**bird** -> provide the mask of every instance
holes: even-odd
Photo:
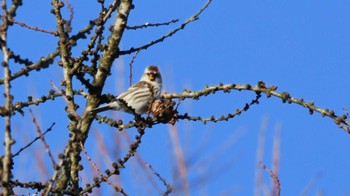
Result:
[[[107,104],[97,108],[90,110],[91,113],[97,113],[102,112],[108,110],[117,110],[122,111],[133,114],[141,115],[145,113],[149,110],[151,102],[155,100],[160,98],[161,94],[162,86],[162,79],[159,68],[155,65],[151,65],[146,67],[140,81],[130,87],[125,91],[120,94],[115,100]]]

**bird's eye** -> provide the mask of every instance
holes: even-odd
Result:
[[[152,75],[154,76],[158,76],[160,74],[156,73],[151,73],[153,72],[149,73],[145,73],[149,76]]]

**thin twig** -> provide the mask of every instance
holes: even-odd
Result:
[[[186,162],[190,171],[196,170],[195,168],[201,168],[198,173],[198,177],[194,178],[191,178],[190,186],[192,190],[197,186],[203,187],[205,184],[209,184],[222,176],[216,174],[227,173],[234,168],[235,162],[240,159],[238,155],[233,156],[232,150],[234,145],[239,139],[243,133],[242,129],[241,131],[236,132],[229,137],[228,137],[210,153],[209,153],[207,148],[206,141],[198,147],[198,150],[194,151],[186,160]],[[218,161],[227,154],[230,154],[230,160],[221,165]],[[190,151],[187,147],[185,151]],[[178,176],[174,176],[175,180]],[[210,137],[208,135],[208,140]],[[174,189],[176,190],[176,186]]]
[[[31,109],[29,107],[29,111],[31,115],[32,119],[32,121],[40,137],[40,138],[44,144],[45,145],[45,149],[49,156],[52,163],[54,169],[56,170],[58,167],[54,159],[50,150],[50,148],[45,139],[40,127],[37,122],[35,117]]]
[[[145,183],[147,182],[152,186],[154,191],[162,192],[159,186],[153,177],[154,174],[149,172],[149,168],[145,165],[147,164],[143,159],[140,154],[141,153],[135,153],[134,157],[135,157],[136,164],[141,168],[147,179],[142,178],[141,173],[139,170],[135,171],[133,175],[135,176],[135,178],[139,179],[138,181],[134,183],[136,186],[141,183]],[[130,145],[132,142],[132,140],[129,133],[127,132],[121,132],[122,136],[123,136],[123,140],[127,140],[126,143],[126,145]],[[150,195],[152,194],[151,191],[145,184],[142,188],[147,189],[145,192],[147,191],[147,194]]]
[[[25,23],[17,21],[12,18],[9,18],[9,22],[10,20],[11,22],[20,26],[23,27],[36,31],[50,34],[57,36],[59,34],[55,31],[47,30],[37,27],[28,25]],[[0,17],[2,17],[1,14]]]
[[[184,153],[181,147],[180,141],[177,128],[176,126],[170,126],[170,135],[172,140],[174,153],[177,163],[178,168],[180,173],[181,185],[182,190],[184,194],[185,195],[189,195],[189,184],[187,178],[188,177],[187,170],[187,165],[185,161]]]
[[[264,154],[265,144],[268,121],[267,117],[265,117],[260,124],[260,128],[259,132],[257,148],[256,155],[256,159],[259,163],[262,159],[263,161]],[[259,165],[256,166],[255,175],[255,179],[254,196],[261,196],[262,186],[264,183],[262,176],[261,171],[259,168]]]
[[[66,3],[70,13],[68,23],[70,27],[74,16],[74,10],[72,6],[68,0],[65,0],[65,4]]]
[[[130,158],[134,156],[141,142],[141,140],[143,136],[145,133],[144,131],[147,125],[146,123],[142,121],[137,121],[139,122],[135,122],[139,125],[138,132],[139,133],[136,137],[135,135],[136,141],[130,144],[128,153],[122,158],[118,159],[117,163],[112,163],[114,170],[107,173],[107,177],[109,177],[116,174],[119,174],[119,169],[124,168],[125,168],[125,164],[130,160]],[[102,182],[104,181],[106,181],[102,178],[95,180],[94,184],[93,184],[89,186],[79,194],[83,195],[87,193],[87,192],[91,192],[93,188],[98,187],[99,187]]]
[[[38,136],[29,143],[20,149],[18,152],[13,155],[13,157],[14,157],[18,156],[21,152],[29,147],[35,142],[39,139],[42,139],[40,138],[42,137]],[[52,129],[55,124],[55,121],[42,135],[45,136],[45,134],[51,131],[52,131]]]
[[[163,194],[164,195],[169,195],[172,191],[172,189],[168,182],[161,176],[160,175],[160,174],[156,172],[150,164],[146,163],[146,166],[149,167],[153,174],[157,176],[160,181],[165,185],[167,189]]]
[[[322,171],[318,171],[315,176],[311,179],[310,180],[307,185],[303,190],[300,195],[303,196],[307,196],[311,195],[310,192],[315,185],[321,178],[323,174],[323,172]]]
[[[273,161],[272,170],[273,170],[275,175],[277,176],[279,175],[280,157],[280,142],[281,144],[280,137],[281,125],[276,123],[274,132],[273,147],[273,158],[272,163]],[[274,183],[272,184],[272,188],[273,194],[271,195],[275,195],[276,192],[279,188],[276,183]]]
[[[74,115],[76,119],[77,120],[81,119],[80,118],[76,111],[75,112],[74,106],[71,105],[69,100],[65,94],[60,90],[58,88],[53,82],[54,81],[50,81],[51,86],[55,89],[55,91],[61,95],[67,103],[68,105],[68,110],[70,110],[69,113],[74,114]],[[73,93],[74,95],[74,90]]]
[[[206,124],[208,122],[213,122],[215,123],[219,121],[227,121],[239,115],[243,112],[245,112],[249,110],[251,106],[258,104],[261,97],[261,95],[259,94],[257,94],[255,99],[253,99],[250,103],[246,103],[242,108],[236,110],[235,112],[229,113],[226,115],[222,115],[219,117],[212,116],[207,118],[206,118],[199,116],[196,117],[192,116],[188,116],[187,112],[183,115],[177,115],[177,119],[186,119],[190,121],[200,121],[204,124]]]
[[[141,50],[142,49],[138,50],[132,58],[131,62],[129,64],[129,74],[130,86],[132,86],[132,66],[137,56]]]
[[[280,182],[278,176],[272,171],[267,168],[265,164],[261,161],[259,163],[264,170],[268,172],[271,177],[272,178],[276,188],[276,191],[275,189],[273,193],[275,194],[272,196],[280,196],[281,189],[280,188]]]
[[[155,27],[169,25],[173,23],[175,23],[179,21],[179,19],[174,19],[172,20],[167,22],[161,23],[148,23],[148,22],[142,25],[130,26],[126,26],[126,29],[129,30],[134,30],[144,28],[151,27]]]
[[[91,158],[88,154],[84,147],[83,143],[82,142],[78,143],[80,144],[81,149],[84,153],[86,157],[93,167],[101,177],[101,178],[114,188],[115,191],[119,192],[124,195],[128,195],[123,191],[123,189],[119,187],[118,186],[113,184],[108,178],[108,177],[105,176],[97,166],[96,164]]]

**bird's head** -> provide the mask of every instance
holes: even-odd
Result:
[[[161,75],[158,67],[154,65],[153,65],[146,67],[146,68],[143,75],[141,80],[149,82],[152,82],[161,83],[162,81]]]

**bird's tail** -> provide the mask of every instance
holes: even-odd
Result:
[[[103,106],[90,110],[90,113],[97,113],[105,111],[111,109],[111,106],[108,104]]]

